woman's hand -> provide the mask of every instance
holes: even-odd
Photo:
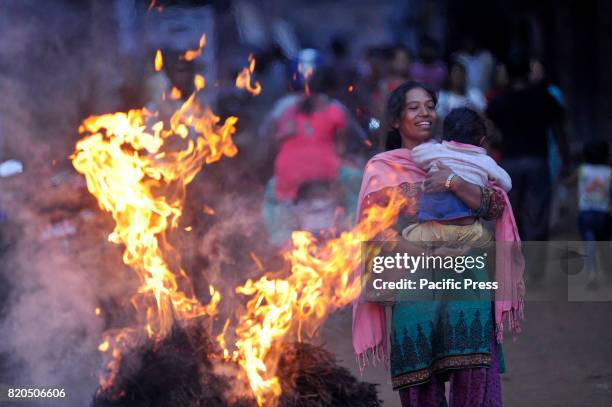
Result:
[[[458,176],[453,177],[447,190],[446,183],[448,178],[453,172],[449,167],[438,161],[437,166],[439,170],[434,172],[429,172],[423,184],[423,188],[425,192],[436,192],[451,191],[472,210],[479,210],[481,205],[481,200],[483,191],[481,187],[471,183]]]
[[[423,184],[424,192],[430,193],[439,192],[443,192],[448,190],[445,185],[448,178],[453,172],[449,167],[440,162],[436,163],[438,171],[430,171],[427,175]],[[453,177],[453,182],[457,181]]]

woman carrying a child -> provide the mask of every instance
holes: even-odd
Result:
[[[401,211],[394,229],[410,242],[460,242],[470,245],[488,242],[493,238],[479,220],[496,220],[495,233],[497,240],[520,243],[506,192],[510,187],[510,178],[489,158],[481,147],[486,132],[479,116],[464,112],[451,116],[448,126],[449,139],[442,143],[433,142],[432,136],[436,120],[436,95],[423,84],[410,81],[398,87],[388,98],[387,107],[389,123],[394,130],[393,135],[401,140],[401,147],[376,155],[367,163],[360,194],[359,215],[373,205],[385,206],[391,193],[402,193],[407,202]],[[522,310],[523,282],[520,255],[499,251],[514,246],[498,245],[496,252],[495,278],[499,283],[494,306],[488,301],[459,301],[438,299],[427,301],[397,301],[392,308],[391,326],[387,329],[385,309],[382,304],[359,299],[353,305],[353,345],[362,366],[371,357],[390,361],[393,388],[399,391],[402,406],[447,406],[444,382],[450,381],[449,405],[454,406],[501,406],[500,367],[498,349],[502,336],[504,320],[508,320],[513,331],[517,332]],[[391,350],[386,349],[390,338]]]

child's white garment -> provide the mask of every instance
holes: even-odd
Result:
[[[412,158],[417,165],[427,171],[433,168],[437,162],[441,162],[451,168],[454,173],[469,182],[481,186],[485,186],[488,180],[495,181],[504,191],[508,192],[512,187],[512,182],[510,177],[506,171],[502,168],[487,154],[485,149],[477,146],[450,141],[444,141],[440,143],[432,141],[420,145],[412,149]]]
[[[610,192],[612,177],[612,168],[607,165],[602,165],[584,164],[579,167],[578,176],[579,208],[581,211],[592,210],[607,212],[610,210]]]

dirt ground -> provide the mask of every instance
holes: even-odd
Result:
[[[612,399],[612,367],[609,362],[612,351],[612,328],[609,323],[612,319],[612,303],[534,303],[528,304],[526,320],[523,325],[523,332],[515,342],[508,338],[503,346],[507,370],[501,377],[504,406],[609,406]],[[324,339],[328,348],[336,353],[342,364],[359,376],[359,371],[352,352],[351,337],[351,309],[337,312],[326,324]],[[379,390],[385,406],[400,406],[398,395],[391,389],[389,372],[380,366],[366,370],[363,376],[364,380],[380,384]]]

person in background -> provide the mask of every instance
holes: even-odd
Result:
[[[331,54],[331,62],[327,65],[332,68],[335,76],[334,80],[335,86],[327,91],[330,97],[337,100],[350,112],[349,116],[347,144],[347,155],[361,162],[360,166],[364,165],[370,150],[376,139],[373,135],[366,132],[370,120],[374,115],[374,110],[370,96],[370,88],[361,80],[357,64],[351,57],[349,45],[345,38],[341,36],[334,36],[330,44]]]
[[[330,66],[333,66],[336,76],[337,86],[340,91],[348,91],[349,87],[355,85],[358,78],[358,71],[355,62],[352,60],[349,45],[345,38],[341,36],[334,36],[330,42],[331,60]]]
[[[594,140],[586,143],[584,147],[584,163],[579,166],[577,171],[579,212],[578,221],[581,238],[585,243],[585,263],[588,274],[587,287],[596,288],[598,284],[598,269],[602,269],[610,263],[601,261],[602,267],[597,267],[597,251],[596,241],[609,241],[612,233],[612,225],[610,213],[610,200],[612,177],[612,168],[609,164],[609,147],[607,142],[602,140]]]
[[[506,89],[509,83],[509,80],[507,70],[505,64],[501,62],[496,64],[494,76],[492,85],[489,89],[485,95],[488,103],[492,100]]]
[[[410,78],[410,72],[411,58],[409,50],[404,45],[396,45],[390,50],[388,55],[389,61],[389,70],[387,76],[382,81],[382,91],[385,100],[389,94],[401,84]]]
[[[386,49],[379,47],[373,47],[368,49],[364,52],[358,68],[360,78],[359,81],[359,87],[366,90],[374,112],[377,117],[382,117],[384,113],[384,98],[381,89],[380,84],[383,78],[387,76]]]
[[[386,77],[383,78],[380,83],[380,93],[386,101],[393,91],[401,84],[410,78],[410,67],[411,63],[409,50],[405,47],[401,45],[397,45],[387,50],[386,54],[389,64],[389,69]],[[384,142],[384,146],[386,150],[395,148],[399,148],[400,140],[397,135],[397,132],[387,132],[380,140]]]
[[[267,183],[262,211],[272,244],[281,245],[285,244],[294,230],[309,230],[313,232],[333,227],[336,206],[343,206],[346,210],[347,218],[355,213],[357,197],[362,172],[353,165],[348,165],[345,159],[347,130],[351,121],[350,114],[341,103],[329,97],[328,93],[335,88],[335,76],[332,69],[327,67],[319,67],[308,81],[307,92],[296,93],[293,99],[279,110],[269,129],[273,138],[271,146],[274,150],[274,177]],[[311,200],[313,194],[318,197]]]
[[[282,49],[278,44],[273,44],[255,56],[256,61],[255,74],[262,87],[262,93],[258,95],[258,102],[255,107],[260,115],[264,113],[258,111],[261,109],[268,109],[272,104],[286,93],[288,85],[287,86],[286,74],[288,59],[284,54]]]
[[[565,185],[561,181],[560,173],[561,167],[561,156],[558,145],[554,136],[553,129],[547,129],[548,151],[548,163],[554,198],[551,203],[550,220],[551,229],[561,223],[562,213],[568,210],[570,195]],[[530,64],[529,80],[533,85],[544,87],[549,94],[558,102],[561,107],[565,110],[566,106],[565,98],[562,91],[547,75],[544,65],[537,59],[531,59]]]
[[[463,64],[457,61],[453,61],[450,66],[450,71],[447,88],[439,93],[437,112],[442,119],[452,110],[456,108],[465,107],[470,108],[478,112],[483,112],[486,107],[486,99],[483,94],[478,88],[469,86],[467,81],[466,70]]]
[[[466,70],[467,76],[467,83],[468,87],[479,89],[485,95],[491,86],[495,65],[494,57],[490,52],[479,47],[477,40],[473,35],[468,35],[462,41],[463,47],[455,55],[458,62],[462,63]]]
[[[294,59],[287,61],[286,69],[288,77],[287,84],[288,88],[296,91],[288,93],[275,101],[270,110],[264,117],[259,128],[258,134],[263,143],[267,147],[276,147],[275,143],[269,141],[275,133],[275,129],[282,114],[288,109],[293,107],[299,102],[299,98],[302,96],[309,77],[313,75],[323,64],[322,57],[319,51],[314,49],[302,49]]]
[[[419,60],[412,63],[409,70],[409,76],[414,80],[430,86],[435,92],[441,89],[447,76],[447,69],[446,65],[439,57],[439,48],[437,43],[431,38],[426,36],[421,41],[421,46],[419,56]]]
[[[340,165],[340,157],[343,153],[344,138],[347,120],[346,113],[342,106],[324,94],[324,90],[332,86],[329,81],[333,80],[331,71],[320,70],[310,83],[310,92],[300,96],[296,104],[285,111],[280,117],[276,127],[275,140],[278,145],[278,152],[275,159],[274,174],[276,181],[274,191],[276,199],[289,200],[294,200],[301,185],[305,182],[315,180],[334,180]]]
[[[538,59],[532,59],[530,63],[529,82],[534,85],[544,87],[549,94],[555,99],[564,110],[566,105],[565,98],[561,89],[548,78],[543,64]],[[548,129],[549,158],[549,165],[551,174],[551,178],[555,183],[559,176],[560,164],[560,159],[559,148],[556,143],[552,129]]]
[[[515,211],[517,222],[522,240],[529,241],[547,241],[549,234],[549,214],[552,193],[548,162],[548,144],[547,139],[548,129],[553,129],[562,158],[562,174],[569,163],[567,140],[562,126],[564,117],[562,108],[544,87],[529,84],[528,76],[530,71],[529,57],[518,49],[510,54],[507,65],[510,83],[506,90],[492,100],[487,109],[486,113],[503,136],[502,149],[502,164],[513,180],[513,188],[509,195],[511,204]],[[527,276],[529,284],[537,285],[542,282],[546,265],[544,256],[534,250],[531,254],[526,246]]]
[[[386,48],[380,47],[371,47],[366,49],[358,63],[359,78],[355,88],[358,99],[365,101],[365,112],[355,112],[360,123],[364,123],[368,133],[368,138],[372,144],[371,150],[376,151],[384,148],[385,134],[381,124],[384,113],[384,96],[381,84],[382,80],[387,76],[388,68],[388,57],[389,52]]]

